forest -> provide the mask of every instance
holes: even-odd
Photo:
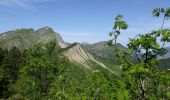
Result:
[[[157,57],[162,56],[168,52],[165,46],[170,43],[170,29],[164,28],[164,23],[170,19],[170,8],[155,8],[152,12],[153,17],[159,18],[163,18],[161,25],[159,30],[153,30],[149,33],[138,34],[135,38],[128,39],[130,40],[125,51],[117,46],[116,45],[114,51],[116,58],[113,62],[117,62],[118,66],[121,66],[121,71],[119,74],[115,74],[97,67],[99,66],[95,64],[91,65],[95,68],[99,69],[92,71],[81,67],[83,66],[70,61],[66,56],[61,53],[65,50],[58,47],[57,41],[51,41],[47,43],[37,43],[32,45],[28,48],[22,49],[18,47],[14,46],[10,49],[1,47],[0,50],[0,98],[3,100],[7,99],[8,100],[170,100],[170,71],[167,66],[169,66],[169,60],[162,60]],[[113,31],[109,33],[110,40],[106,42],[108,46],[119,43],[118,39],[120,35],[124,31],[128,28],[128,25],[124,19],[123,15],[116,15],[114,22]],[[75,44],[66,49],[72,48]],[[106,61],[106,59],[101,59],[102,61]]]

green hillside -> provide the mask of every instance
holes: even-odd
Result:
[[[99,56],[105,58],[112,59],[116,58],[116,57],[113,51],[114,51],[116,45],[119,49],[124,50],[127,48],[125,47],[124,46],[120,44],[115,44],[117,45],[113,44],[112,46],[108,46],[106,41],[102,41],[104,42],[100,42],[92,44],[85,44],[83,45],[82,43],[82,47],[90,53],[96,56]]]
[[[90,52],[90,50],[83,48],[81,47],[83,46],[78,43],[75,43],[71,44],[64,42],[64,41],[60,35],[59,33],[54,32],[52,28],[48,27],[45,27],[37,30],[31,29],[18,29],[6,32],[1,34],[0,39],[0,47],[10,49],[13,47],[16,47],[21,49],[22,50],[23,50],[30,47],[35,44],[40,43],[45,44],[51,41],[55,41],[60,53],[68,57],[71,62],[77,64],[78,66],[82,66],[83,69],[94,71],[99,69],[103,72],[105,70],[116,74],[120,72],[116,71],[116,69],[114,73],[114,68],[111,67],[112,63],[110,64],[109,64],[111,61],[109,63],[99,59],[102,59],[102,56],[97,56],[94,54]],[[106,53],[103,54],[107,54],[108,51],[110,52],[110,54],[112,53],[111,48],[105,48],[109,50],[106,51],[104,47],[103,48],[102,50]],[[100,48],[99,46],[98,48]],[[107,59],[109,59],[108,57]]]
[[[48,43],[48,42],[57,40],[56,35],[55,37],[55,33],[51,28],[45,27],[44,28],[34,31],[34,29],[18,29],[10,31],[3,33],[1,33],[0,38],[0,47],[4,48],[8,48],[9,49],[13,47],[14,46],[19,47],[17,48],[23,49],[27,48],[36,43]]]
[[[170,45],[170,29],[167,23],[170,21],[170,7],[166,8],[157,8],[153,9],[151,14],[155,19],[151,19],[151,16],[147,16],[149,9],[158,5],[165,7],[161,0],[147,5],[146,0],[134,2],[133,0],[131,5],[127,5],[125,1],[121,3],[114,1],[114,13],[125,12],[122,10],[125,10],[127,18],[120,14],[119,14],[114,18],[114,22],[108,21],[113,19],[110,15],[110,3],[106,0],[90,1],[86,4],[86,0],[80,2],[69,0],[64,0],[65,2],[58,2],[63,0],[0,0],[0,11],[5,12],[5,16],[0,17],[0,21],[2,21],[2,31],[11,27],[28,26],[33,25],[35,28],[45,24],[58,28],[58,30],[63,31],[64,38],[71,37],[69,38],[90,41],[96,41],[105,37],[102,33],[106,33],[106,37],[108,35],[108,40],[95,43],[92,44],[83,42],[81,43],[76,42],[72,43],[65,42],[59,33],[55,32],[51,27],[44,27],[39,29],[25,28],[11,30],[0,34],[0,100],[170,100],[170,47],[165,47]],[[108,30],[111,24],[113,25],[110,31]],[[5,9],[4,7],[8,7],[10,9]],[[156,18],[161,18],[156,21]],[[25,17],[19,15],[26,15]],[[128,44],[125,46],[121,44]],[[121,9],[117,9],[118,6]]]
[[[28,98],[37,99],[41,98],[62,99],[70,100],[81,99],[97,98],[100,100],[118,99],[119,95],[125,97],[127,96],[125,88],[129,87],[124,84],[124,80],[122,80],[122,76],[126,74],[123,73],[123,65],[120,66],[121,60],[116,58],[114,50],[116,46],[122,51],[126,51],[127,48],[118,43],[107,47],[106,42],[101,42],[93,44],[85,44],[75,43],[71,44],[63,41],[59,33],[54,32],[52,28],[46,27],[37,30],[29,29],[19,29],[2,33],[0,36],[0,72],[2,73],[0,79],[0,88],[3,92],[0,92],[0,98],[18,99]],[[126,82],[132,86],[134,83],[129,82],[129,75],[132,77],[134,73],[133,71],[136,70],[146,73],[148,69],[138,69],[137,58],[133,57],[133,53],[126,56],[130,63],[134,63],[134,69],[129,71],[128,75],[126,77]],[[168,73],[166,69],[169,69],[169,58],[167,59],[162,59],[160,64],[161,68],[165,69],[164,75]],[[160,86],[164,86],[164,84],[160,83]],[[117,92],[120,88],[122,92]],[[139,56],[144,55],[141,52]],[[154,73],[152,77],[156,78]],[[169,83],[165,82],[165,86]],[[95,98],[94,95],[99,95]],[[122,62],[126,64],[127,62]]]

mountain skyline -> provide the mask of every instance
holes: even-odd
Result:
[[[10,30],[1,34],[0,35],[0,47],[4,49],[10,49],[14,47],[20,48],[20,50],[23,50],[32,47],[32,45],[37,45],[35,44],[40,43],[45,44],[50,42],[51,41],[55,41],[57,47],[59,51],[59,53],[61,53],[69,59],[72,63],[76,63],[85,67],[85,68],[92,69],[93,69],[93,67],[91,61],[99,66],[103,68],[111,71],[109,68],[113,69],[112,68],[111,64],[115,65],[118,62],[115,62],[116,57],[117,58],[114,52],[115,46],[116,46],[121,50],[126,51],[127,49],[128,48],[118,43],[115,45],[114,43],[112,46],[108,46],[106,45],[106,41],[101,41],[93,44],[83,43],[77,43],[77,42],[72,44],[72,43],[65,42],[65,41],[60,34],[60,33],[54,31],[52,28],[48,27],[44,27],[37,30],[36,30],[32,28],[27,29],[27,28],[18,29],[14,30]],[[170,58],[170,54],[169,52],[165,55],[160,57],[161,59],[166,61],[166,60]],[[116,70],[116,73],[119,73],[120,70]],[[132,55],[131,57],[135,59],[135,56]],[[168,49],[168,51],[170,50],[170,46]],[[165,65],[164,69],[166,67]],[[168,65],[167,68],[169,68]],[[120,68],[121,67],[117,68],[120,69]]]
[[[0,100],[170,100],[170,2],[167,0],[0,0],[0,52]]]
[[[151,14],[152,10],[157,7],[168,7],[170,4],[170,2],[166,1],[156,0],[149,0],[151,1],[144,0],[140,1],[132,0],[127,1],[109,0],[106,2],[103,0],[91,0],[93,1],[88,0],[84,1],[80,0],[36,0],[32,1],[28,0],[4,0],[0,2],[0,10],[1,14],[0,20],[1,24],[0,33],[7,32],[5,31],[21,28],[33,28],[38,29],[45,26],[51,26],[55,31],[60,33],[64,40],[71,43],[76,42],[82,42],[95,43],[101,41],[105,41],[109,38],[108,34],[111,30],[113,25],[114,18],[117,14],[121,14],[125,16],[125,19],[129,25],[129,29],[123,33],[119,40],[120,44],[126,45],[129,38],[133,38],[136,34],[141,33],[148,32],[154,29],[159,29],[160,27],[161,19],[153,18]],[[165,27],[170,27],[169,21],[165,23]]]

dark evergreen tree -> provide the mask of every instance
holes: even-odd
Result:
[[[22,56],[21,52],[18,48],[14,47],[10,50],[9,51],[0,49],[1,56],[0,57],[1,62],[0,63],[1,64],[0,67],[2,73],[1,74],[2,76],[0,82],[2,90],[1,93],[1,97],[6,98],[12,95],[10,88],[11,85],[14,84],[18,77],[19,72],[19,68],[22,64]]]

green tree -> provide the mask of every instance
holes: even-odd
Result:
[[[46,44],[39,44],[35,45],[26,52],[25,63],[25,65],[21,68],[20,72],[21,72],[19,80],[17,82],[14,87],[17,93],[21,94],[24,98],[31,99],[41,99],[39,98],[45,99],[50,98],[49,95],[50,92],[53,87],[52,83],[56,80],[58,76],[62,75],[65,71],[66,67],[70,66],[68,61],[64,56],[58,55],[58,53],[55,42],[50,42]]]
[[[122,80],[119,80],[126,84],[126,88],[130,94],[130,98],[132,99],[136,99],[137,98],[142,100],[151,99],[168,99],[167,95],[165,94],[169,93],[170,78],[168,77],[170,76],[168,70],[163,70],[159,68],[159,59],[156,57],[166,54],[167,51],[164,47],[165,43],[166,43],[170,42],[170,30],[168,29],[163,29],[163,26],[165,19],[169,18],[169,8],[165,10],[163,8],[159,9],[157,7],[157,9],[153,11],[153,15],[158,16],[162,13],[164,14],[164,17],[162,25],[160,30],[155,30],[149,33],[137,35],[134,39],[130,39],[128,44],[128,48],[125,52],[117,48],[117,52],[116,53],[121,63],[121,66],[123,66],[123,73],[121,76]],[[114,29],[116,32],[115,27],[119,29],[123,26],[128,26],[125,22],[121,24],[116,24],[117,22],[117,18],[121,15],[119,15],[115,18],[115,25],[113,29]],[[115,39],[114,43],[116,43],[117,35],[114,35],[108,43],[110,46],[113,42]],[[120,34],[120,31],[114,33],[119,34]],[[161,47],[160,42],[164,43]],[[122,29],[126,29],[127,27],[123,28]],[[119,17],[122,18],[122,17],[123,16]],[[113,34],[109,35],[112,36],[112,35]]]
[[[15,83],[18,77],[19,71],[19,69],[22,64],[22,54],[20,50],[18,48],[14,47],[12,49],[8,51],[6,50],[2,50],[2,49],[0,50],[1,54],[2,54],[0,58],[1,60],[0,64],[1,76],[0,85],[1,83],[1,98],[6,98],[12,95],[12,91],[10,90],[10,86]]]
[[[6,79],[7,74],[3,66],[3,62],[6,55],[6,54],[2,48],[0,48],[0,91],[1,89],[0,94],[0,98],[4,97],[5,91],[7,91],[7,87],[6,83],[7,81],[7,77]]]
[[[10,82],[13,83],[15,83],[16,79],[17,80],[19,72],[19,66],[20,68],[23,62],[22,55],[22,54],[20,50],[16,47],[14,47],[10,50],[9,50],[8,54],[4,60],[4,67],[5,67],[10,78]]]

